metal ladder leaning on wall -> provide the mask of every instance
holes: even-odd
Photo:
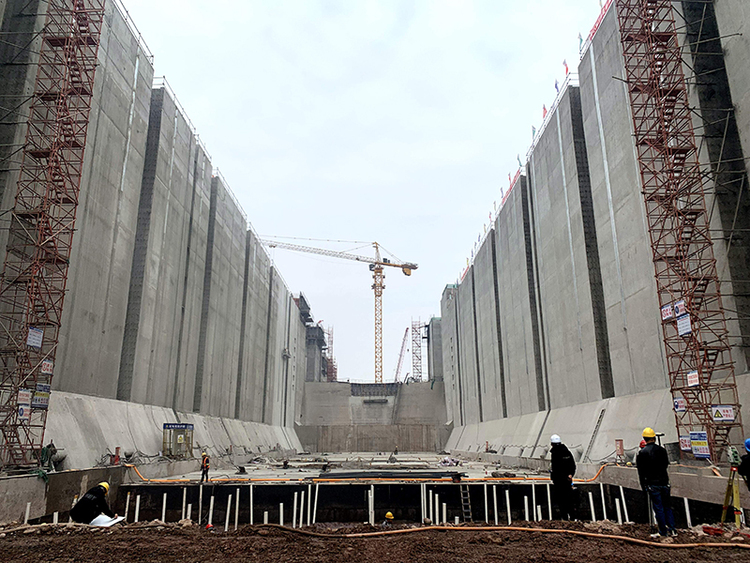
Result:
[[[464,522],[472,522],[472,513],[471,509],[469,489],[468,485],[461,484],[460,487],[462,507],[463,519]]]

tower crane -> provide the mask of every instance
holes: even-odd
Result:
[[[382,330],[382,295],[385,288],[384,281],[384,267],[400,268],[405,275],[410,276],[413,270],[418,268],[417,264],[408,262],[400,263],[381,257],[380,246],[377,242],[371,243],[373,247],[375,256],[370,257],[349,253],[276,241],[262,238],[261,242],[271,248],[277,248],[299,252],[315,254],[367,263],[373,274],[373,282],[372,287],[375,299],[374,313],[375,331],[375,344],[374,348],[375,358],[375,383],[382,383],[383,379]]]

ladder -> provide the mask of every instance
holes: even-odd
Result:
[[[471,509],[469,489],[468,485],[461,484],[460,487],[463,519],[464,522],[472,522],[472,513]]]

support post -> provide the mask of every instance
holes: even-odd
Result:
[[[630,523],[630,521],[627,506],[625,497],[624,492],[624,488],[621,486],[619,486],[620,494],[625,521],[625,523]]]
[[[240,490],[239,486],[236,490],[235,514],[234,525],[235,532],[238,528],[239,519],[240,499]]]
[[[315,524],[316,522],[317,509],[319,490],[319,483],[316,483],[315,494],[315,500],[313,510],[313,518],[312,523]]]
[[[688,499],[687,497],[683,498],[687,523],[688,528],[692,528],[692,522],[690,509]]]
[[[280,508],[279,517],[280,525],[283,526],[284,524],[284,504],[282,503],[280,503]]]
[[[292,528],[296,528],[297,512],[297,510],[298,492],[294,492],[293,497],[293,505],[292,524]]]
[[[227,532],[229,528],[229,525],[231,513],[232,499],[232,495],[230,494],[227,499],[227,506],[225,518],[225,524],[224,531]]]
[[[186,496],[187,492],[186,487],[183,487],[183,497],[182,501],[181,520],[185,519],[186,505]]]
[[[212,522],[213,519],[214,505],[215,498],[214,495],[211,495],[210,500],[209,510],[208,521],[208,525],[213,525]]]
[[[615,498],[615,503],[617,518],[618,524],[622,525],[622,518],[619,498]]]
[[[140,501],[140,495],[137,495],[136,498],[135,513],[135,517],[134,522],[138,522],[139,521]]]
[[[509,491],[509,489],[505,489],[506,508],[508,525],[511,525],[512,519],[510,504]]]
[[[495,526],[499,525],[498,517],[497,500],[497,496],[496,485],[493,485],[493,506],[494,522]]]
[[[488,496],[487,485],[485,482],[483,486],[484,492],[484,499],[485,519],[485,523],[489,523],[489,515]]]
[[[162,516],[161,520],[162,522],[166,522],[166,510],[167,492],[163,493],[162,512]]]
[[[253,485],[251,484],[249,485],[250,501],[250,513],[249,517],[250,521],[250,525],[254,525],[254,511],[253,490]]]
[[[131,494],[130,490],[127,494],[126,499],[126,504],[124,517],[126,524],[128,520],[128,519],[130,500]]]
[[[593,522],[597,522],[596,517],[595,510],[594,506],[593,493],[589,491],[588,494],[590,507],[591,515],[591,521]]]
[[[604,489],[604,484],[600,482],[600,491],[602,503],[603,516],[603,520],[607,520],[607,514],[605,498]]]
[[[529,522],[529,511],[528,500],[528,496],[524,496],[524,512],[525,520]]]

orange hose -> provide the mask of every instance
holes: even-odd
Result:
[[[289,528],[274,524],[264,524],[258,527],[271,527],[298,534],[335,539],[346,538],[361,538],[424,532],[432,530],[473,532],[502,531],[532,532],[575,535],[585,537],[618,540],[643,545],[650,547],[678,549],[683,548],[701,548],[705,547],[718,548],[731,548],[750,549],[750,545],[734,543],[698,543],[672,544],[648,541],[626,536],[560,529],[535,528],[504,526],[471,527],[431,526],[416,528],[345,534],[324,534],[293,528]]]

